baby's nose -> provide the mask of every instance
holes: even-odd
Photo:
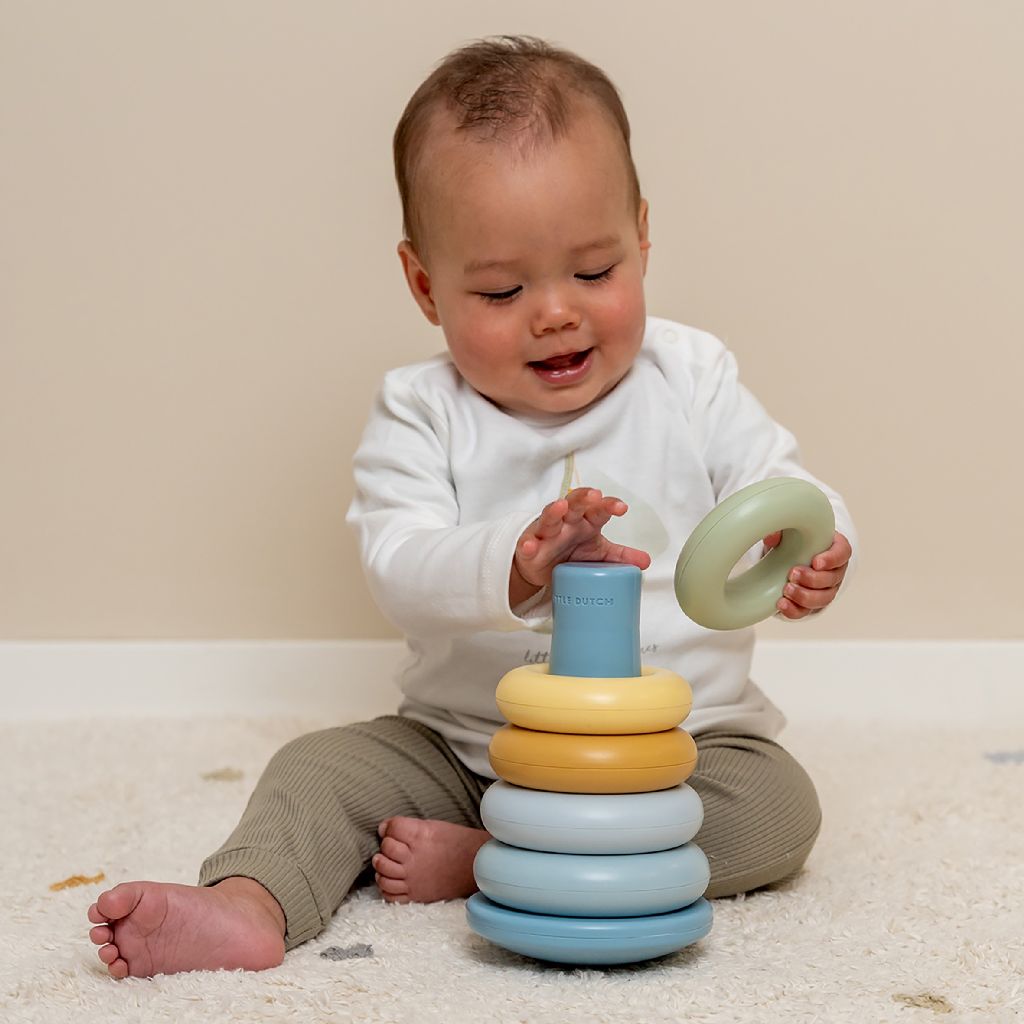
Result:
[[[559,290],[553,290],[542,294],[537,304],[533,318],[533,332],[538,336],[563,330],[578,327],[581,321],[581,316],[578,306]]]

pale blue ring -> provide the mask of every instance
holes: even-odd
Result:
[[[479,890],[492,900],[506,906],[535,913],[584,917],[628,917],[663,913],[685,907],[703,896],[710,878],[708,860],[697,844],[689,843],[674,849],[642,854],[592,855],[553,853],[517,848],[492,840],[480,848],[474,861],[474,874]]]
[[[494,838],[514,846],[559,853],[608,854],[642,853],[679,847],[693,839],[703,823],[703,807],[697,792],[685,784],[655,792],[635,794],[574,794],[532,790],[498,780],[485,792],[481,805],[482,824]]]

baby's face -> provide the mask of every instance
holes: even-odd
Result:
[[[608,392],[628,371],[641,345],[645,326],[643,283],[648,248],[646,202],[634,211],[625,161],[612,127],[597,113],[578,119],[567,138],[540,147],[523,159],[512,146],[468,140],[449,130],[431,147],[423,177],[426,250],[421,260],[406,241],[398,247],[413,294],[430,321],[442,327],[453,361],[464,378],[479,392],[504,408],[525,413],[558,413],[579,410]]]

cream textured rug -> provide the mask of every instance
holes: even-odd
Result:
[[[659,961],[622,969],[578,970],[542,965],[492,947],[467,930],[462,903],[393,908],[361,889],[340,909],[327,933],[289,954],[281,967],[264,973],[204,973],[113,983],[87,938],[86,908],[103,886],[134,877],[193,883],[199,862],[228,833],[267,758],[282,742],[320,720],[204,720],[4,724],[0,729],[0,766],[4,778],[0,848],[6,906],[0,927],[0,1022],[19,1022],[324,1022],[529,1022],[830,1022],[925,1024],[966,1021],[1004,1024],[1024,1017],[1024,729],[1009,724],[965,731],[882,730],[846,725],[790,726],[781,740],[809,768],[826,810],[823,831],[804,874],[774,891],[716,903],[714,930],[699,946]],[[102,874],[106,880],[51,890],[52,883]]]

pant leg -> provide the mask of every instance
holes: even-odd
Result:
[[[705,810],[704,824],[694,841],[702,848],[710,861],[711,879],[706,895],[711,898],[740,894],[786,878],[799,871],[814,844],[820,827],[821,813],[816,791],[807,773],[790,754],[773,741],[753,736],[713,732],[695,736],[698,749],[697,769],[687,782],[700,794]]]
[[[479,802],[488,782],[466,769],[437,733],[420,723],[393,715],[371,721],[318,731],[293,739],[274,755],[262,775],[237,827],[221,848],[203,863],[198,884],[211,885],[232,875],[254,878],[270,891],[282,906],[287,921],[286,948],[290,949],[320,933],[380,845],[376,829],[383,818],[394,815],[443,820],[480,828]]]

